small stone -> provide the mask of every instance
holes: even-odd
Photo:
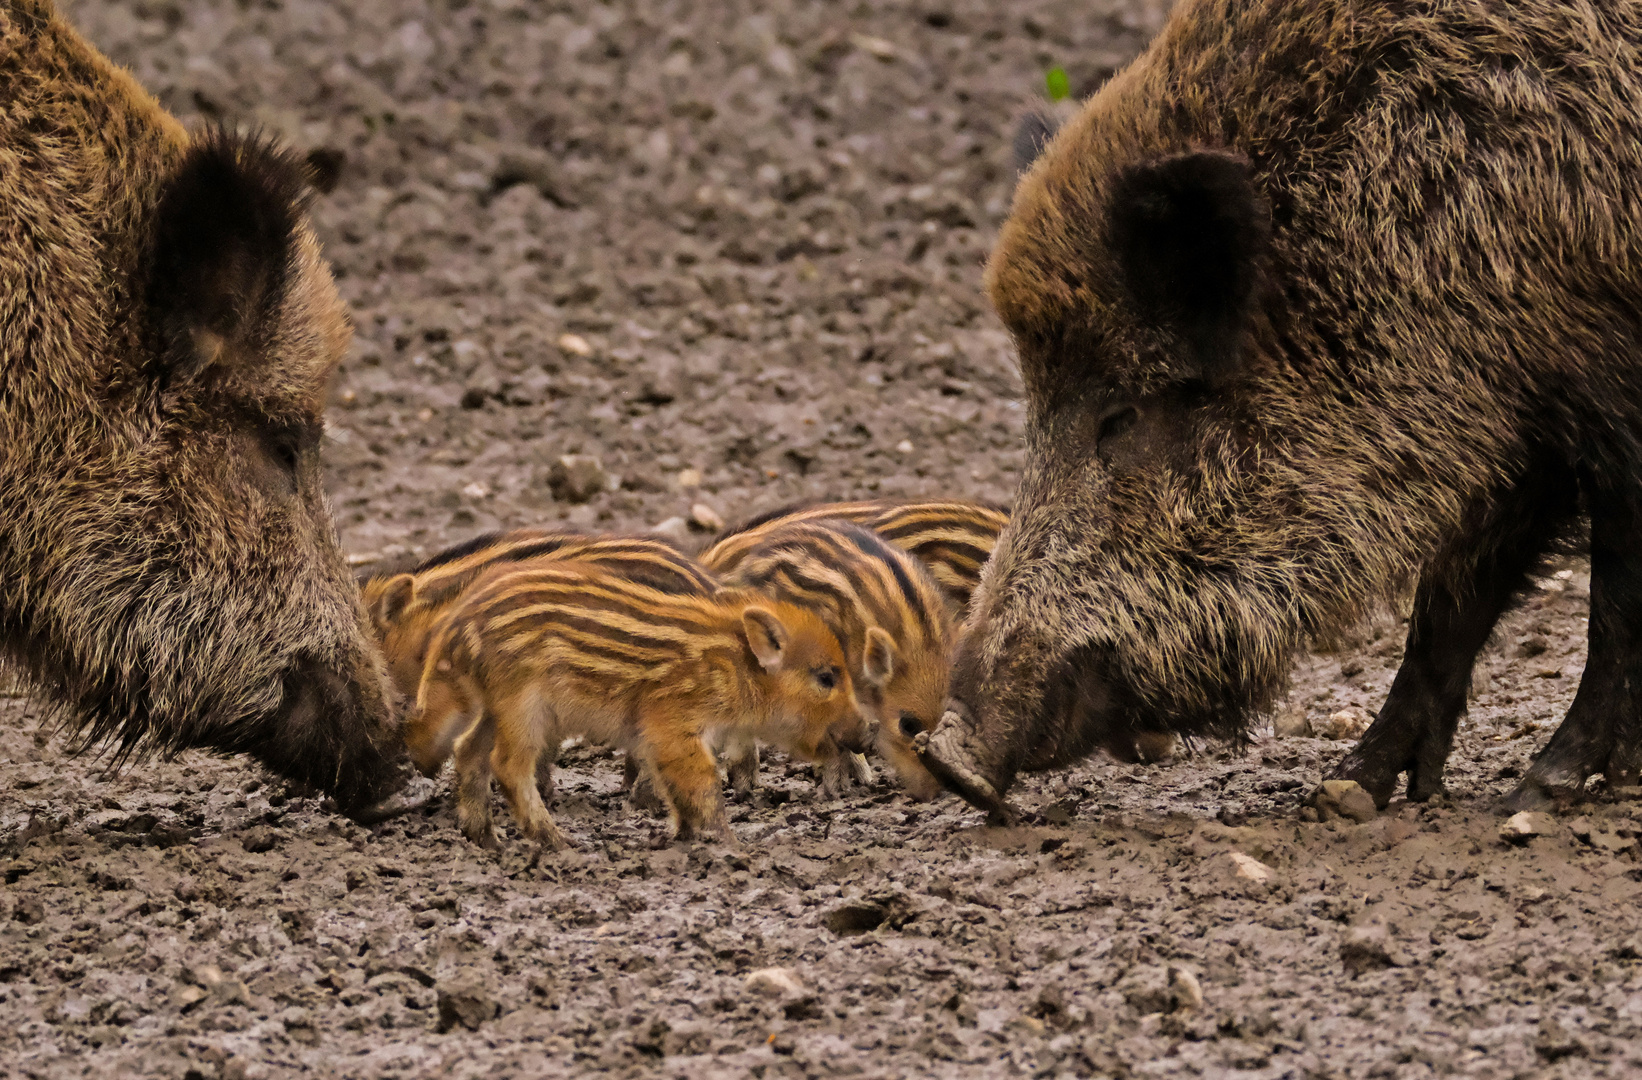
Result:
[[[503,377],[494,364],[487,361],[479,364],[467,378],[460,404],[465,409],[472,410],[481,408],[488,400],[501,397],[503,389]]]
[[[313,1017],[310,1011],[302,1007],[293,1005],[282,1010],[278,1015],[278,1019],[286,1028],[309,1027],[313,1026]]]
[[[1387,928],[1380,922],[1371,922],[1351,928],[1341,942],[1340,947],[1341,960],[1347,971],[1356,976],[1368,972],[1396,966],[1403,966],[1407,959],[1392,943]]]
[[[465,496],[472,499],[481,499],[490,495],[491,491],[487,485],[477,481],[468,484],[463,488],[461,493]]]
[[[243,850],[249,853],[262,853],[272,850],[278,842],[278,835],[273,829],[265,827],[256,827],[247,831],[242,837],[241,843]]]
[[[1542,812],[1526,811],[1514,814],[1500,826],[1499,835],[1502,840],[1511,843],[1521,844],[1536,836],[1547,835],[1555,831],[1557,824],[1554,818]]]
[[[1143,965],[1133,970],[1118,983],[1117,990],[1122,993],[1129,1005],[1142,1015],[1171,1012],[1174,1008],[1174,990],[1170,972],[1166,969]]]
[[[182,977],[196,986],[204,986],[206,991],[221,983],[224,977],[222,969],[213,963],[195,963],[194,967],[182,968]]]
[[[532,147],[512,147],[501,155],[490,178],[491,185],[498,190],[522,184],[535,189],[541,197],[562,207],[573,203],[562,180],[558,163],[550,154]]]
[[[1307,738],[1313,735],[1312,727],[1304,709],[1298,706],[1290,705],[1277,712],[1273,718],[1273,728],[1275,736],[1282,738]]]
[[[912,453],[914,446],[910,440],[904,439],[897,443],[894,449],[899,453],[904,454]]]
[[[808,995],[809,991],[792,969],[784,967],[771,967],[757,970],[749,974],[744,981],[744,989],[749,993],[772,998],[801,998]]]
[[[687,468],[682,470],[677,474],[676,481],[680,488],[692,488],[699,487],[703,480],[701,472],[693,468]]]
[[[701,501],[692,505],[690,513],[690,520],[692,525],[702,531],[714,533],[722,531],[725,527],[725,522],[722,516],[711,506]]]
[[[824,924],[829,931],[841,935],[864,933],[875,929],[884,923],[889,914],[884,906],[870,901],[852,901],[840,905],[827,912],[824,918]]]
[[[1372,820],[1379,815],[1373,799],[1355,780],[1325,780],[1313,802],[1324,821],[1344,818],[1360,823]]]
[[[173,1004],[181,1011],[187,1011],[209,996],[209,991],[198,985],[180,984],[171,995]]]
[[[574,503],[585,503],[598,494],[613,488],[610,477],[597,457],[583,454],[568,454],[558,458],[549,469],[547,483],[556,500]]]
[[[500,1013],[500,1005],[479,986],[469,983],[440,987],[437,992],[437,1031],[446,1033],[458,1025],[475,1032],[482,1024],[495,1018]]]
[[[682,396],[683,386],[681,363],[678,357],[669,353],[658,353],[647,358],[639,391],[635,398],[638,402],[656,405],[665,405]]]
[[[582,336],[572,333],[564,333],[557,340],[557,345],[559,349],[567,354],[585,358],[593,355],[594,350],[591,344]]]
[[[850,41],[857,48],[882,61],[889,62],[895,60],[898,54],[898,50],[895,44],[883,38],[857,33],[851,35]]]
[[[1545,637],[1538,635],[1533,635],[1524,638],[1519,642],[1517,651],[1518,657],[1527,659],[1539,656],[1546,652],[1549,647],[1549,642]]]
[[[1589,1053],[1588,1048],[1574,1034],[1570,1032],[1554,1017],[1546,1017],[1541,1022],[1539,1032],[1534,1044],[1535,1053],[1547,1062],[1553,1062],[1570,1057],[1584,1057]]]
[[[1173,1011],[1194,1010],[1202,1007],[1204,998],[1200,982],[1193,972],[1184,968],[1171,965],[1168,969],[1168,983]]]
[[[1271,870],[1264,864],[1251,856],[1239,851],[1228,852],[1228,857],[1234,865],[1235,876],[1257,883],[1265,883],[1270,881],[1273,875]]]
[[[1370,724],[1371,719],[1365,708],[1350,706],[1333,713],[1324,719],[1311,725],[1315,734],[1320,737],[1335,740],[1354,739],[1360,737]]]
[[[650,531],[665,539],[678,543],[686,543],[690,538],[690,529],[689,524],[683,516],[672,516],[653,526]]]

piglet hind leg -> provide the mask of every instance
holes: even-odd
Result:
[[[1407,773],[1407,795],[1411,801],[1424,801],[1444,792],[1443,772],[1460,718],[1465,714],[1474,661],[1500,618],[1565,519],[1574,512],[1570,482],[1564,481],[1559,491],[1549,483],[1523,484],[1508,514],[1491,515],[1490,526],[1469,534],[1458,548],[1469,554],[1444,561],[1472,567],[1469,574],[1459,577],[1428,574],[1416,591],[1403,662],[1376,720],[1328,778],[1357,781],[1381,809],[1391,801],[1399,774]]]
[[[1562,724],[1535,758],[1523,780],[1502,806],[1507,810],[1529,809],[1563,802],[1578,794],[1589,777],[1600,772],[1614,788],[1635,785],[1642,760],[1642,488],[1621,492],[1597,489],[1591,493],[1591,580],[1587,662],[1576,696]]]

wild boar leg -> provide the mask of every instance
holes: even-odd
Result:
[[[1404,659],[1377,719],[1331,774],[1332,779],[1356,780],[1382,808],[1390,801],[1399,773],[1408,773],[1407,794],[1411,801],[1424,801],[1443,791],[1442,775],[1459,720],[1465,713],[1472,670],[1477,654],[1546,547],[1565,510],[1562,499],[1544,500],[1545,486],[1533,485],[1533,495],[1512,508],[1521,512],[1493,517],[1495,528],[1475,534],[1459,549],[1473,551],[1471,575],[1458,581],[1447,575],[1427,575],[1416,591]]]
[[[1612,785],[1635,784],[1642,748],[1642,580],[1642,492],[1593,491],[1589,500],[1592,521],[1590,610],[1587,662],[1576,696],[1566,717],[1506,803],[1512,810],[1536,806],[1578,790],[1589,776],[1601,771]]]

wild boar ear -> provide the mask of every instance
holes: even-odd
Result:
[[[1176,333],[1190,351],[1195,375],[1214,382],[1232,373],[1253,311],[1259,269],[1268,245],[1270,214],[1268,203],[1255,186],[1248,161],[1231,153],[1205,150],[1170,156],[1129,169],[1118,176],[1111,202],[1112,233],[1121,271],[1144,317]]]
[[[256,339],[282,298],[295,260],[306,189],[304,165],[265,138],[212,128],[197,136],[163,190],[153,218],[148,298],[161,339],[158,376],[166,385],[191,380],[215,364],[228,362]]]
[[[379,633],[385,633],[397,624],[414,597],[414,575],[403,573],[383,581],[379,579],[370,583],[366,590],[366,601],[372,621]]]
[[[893,640],[889,634],[880,627],[872,626],[867,631],[865,652],[863,660],[863,673],[869,682],[878,687],[886,686],[893,675],[897,650]]]
[[[773,672],[781,667],[783,654],[788,641],[788,630],[775,614],[763,608],[751,606],[743,610],[743,623],[749,646],[762,667],[767,671]]]

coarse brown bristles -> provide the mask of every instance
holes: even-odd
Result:
[[[189,134],[129,77],[94,50],[43,0],[5,0],[0,9],[0,464],[0,648],[90,741],[111,741],[117,755],[192,747],[248,752],[282,775],[325,789],[351,809],[386,795],[400,781],[391,694],[336,541],[323,486],[318,444],[330,377],[348,344],[351,327],[305,216],[304,167],[271,140],[215,127]]]
[[[1186,0],[1148,50],[1089,100],[1022,181],[986,272],[991,298],[1017,344],[1028,409],[1028,461],[1010,519],[975,599],[957,669],[952,729],[931,741],[933,760],[980,804],[992,804],[1020,770],[1064,764],[1120,733],[1146,728],[1235,738],[1283,690],[1293,653],[1310,637],[1355,622],[1369,606],[1417,583],[1408,663],[1350,774],[1384,800],[1401,771],[1416,798],[1436,792],[1475,653],[1536,560],[1579,524],[1579,494],[1593,512],[1592,537],[1623,535],[1642,515],[1642,382],[1636,378],[1642,225],[1634,178],[1642,167],[1642,11],[1628,3],[1409,6],[1353,0]],[[1636,572],[1615,544],[1609,615],[1592,609],[1593,654],[1630,656],[1597,676],[1545,775],[1575,786],[1593,771],[1634,772],[1640,747],[1632,669],[1642,655],[1627,629],[1598,648],[1600,628],[1638,625]]]

